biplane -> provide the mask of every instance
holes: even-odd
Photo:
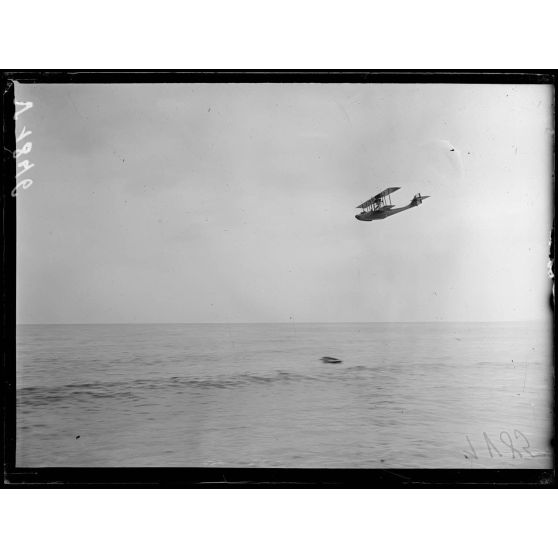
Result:
[[[382,219],[411,208],[416,207],[421,204],[423,200],[431,196],[421,196],[421,194],[416,194],[408,205],[400,207],[396,207],[391,204],[391,194],[401,188],[397,187],[392,187],[386,189],[356,207],[363,209],[360,214],[355,215],[356,219],[363,221],[370,221]]]

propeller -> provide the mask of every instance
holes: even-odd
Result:
[[[419,193],[414,196],[413,200],[417,205],[422,203],[423,200],[428,198],[431,196],[421,196],[421,194]]]

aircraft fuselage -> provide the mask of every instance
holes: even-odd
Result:
[[[368,211],[364,211],[359,214],[355,215],[355,218],[362,221],[370,221],[384,219],[395,214],[417,206],[411,203],[405,206],[399,208],[381,209]]]

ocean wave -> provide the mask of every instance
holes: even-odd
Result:
[[[317,370],[312,374],[277,369],[269,373],[258,373],[244,372],[232,375],[225,375],[209,377],[197,376],[175,376],[160,378],[144,378],[116,381],[105,381],[73,383],[47,387],[37,386],[26,386],[18,388],[17,393],[18,401],[26,405],[52,405],[69,400],[76,402],[107,398],[136,401],[149,393],[168,390],[181,391],[192,389],[196,390],[229,389],[243,388],[252,385],[270,385],[280,383],[337,382],[350,376],[354,379],[364,373],[364,378],[373,373],[389,371],[389,367],[356,365],[339,369]]]
[[[313,381],[320,379],[313,376],[298,374],[282,370],[276,370],[272,373],[266,374],[242,373],[229,376],[205,377],[191,377],[177,376],[155,379],[137,379],[126,381],[73,383],[50,387],[32,386],[17,388],[17,396],[20,403],[27,405],[50,405],[59,403],[66,400],[83,401],[102,398],[110,398],[132,400],[139,400],[143,393],[168,390],[200,389],[204,390],[219,389],[231,389],[244,387],[254,384],[270,384],[282,382]]]

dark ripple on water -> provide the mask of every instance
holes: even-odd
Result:
[[[333,373],[311,375],[280,370],[267,375],[261,374],[242,373],[235,375],[210,378],[173,376],[168,378],[152,379],[137,379],[125,381],[72,383],[54,387],[22,387],[17,390],[18,400],[26,405],[37,406],[55,404],[69,399],[80,401],[91,399],[109,398],[136,401],[140,399],[142,392],[151,392],[155,390],[178,389],[199,389],[203,390],[220,389],[235,389],[257,384],[268,384],[302,382],[335,382],[350,376],[353,380],[359,377],[358,373],[382,372],[388,370],[381,367],[351,366]]]
[[[179,389],[231,389],[243,387],[253,384],[271,384],[279,382],[290,382],[303,380],[312,381],[318,379],[311,376],[306,376],[284,371],[277,371],[272,375],[258,375],[245,373],[234,376],[209,378],[173,376],[169,378],[155,379],[138,379],[129,381],[74,383],[53,387],[22,387],[17,390],[18,400],[26,405],[37,406],[55,404],[64,400],[73,399],[85,400],[91,398],[107,398],[131,400],[138,400],[143,391],[150,392],[154,390]]]

